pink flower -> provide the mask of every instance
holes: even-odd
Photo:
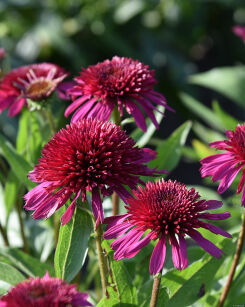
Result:
[[[239,37],[245,42],[245,26],[234,26],[232,29],[233,33]]]
[[[235,131],[226,131],[226,136],[228,140],[221,141],[217,141],[210,144],[211,147],[214,147],[219,150],[226,151],[222,153],[209,156],[201,160],[202,167],[201,168],[201,173],[202,177],[212,176],[213,183],[221,179],[218,189],[218,193],[222,193],[226,191],[230,186],[240,171],[242,171],[242,176],[239,184],[237,190],[237,195],[243,190],[241,201],[242,201],[242,206],[245,206],[245,191],[244,187],[245,179],[245,124],[236,126]]]
[[[1,82],[0,87],[0,112],[9,107],[8,115],[13,116],[17,115],[21,110],[24,105],[27,105],[27,99],[35,101],[39,101],[47,99],[57,88],[62,81],[68,74],[60,67],[54,64],[48,63],[43,63],[39,64],[35,64],[26,66],[23,66],[13,70],[4,76]]]
[[[104,62],[91,66],[86,69],[83,68],[80,76],[75,78],[77,84],[69,91],[74,101],[66,110],[65,116],[69,116],[75,109],[76,111],[72,117],[72,123],[82,118],[96,117],[97,119],[105,121],[109,119],[114,108],[116,105],[122,117],[123,115],[123,107],[125,107],[127,112],[133,116],[137,125],[144,131],[146,131],[146,124],[141,109],[148,115],[156,127],[159,127],[155,117],[153,111],[158,109],[153,105],[161,105],[171,110],[167,105],[166,100],[161,94],[153,90],[153,86],[158,82],[155,79],[153,70],[149,70],[149,66],[145,65],[137,60],[133,60],[129,58],[115,56],[110,60],[105,60]]]
[[[4,48],[0,48],[0,62],[7,54]]]
[[[166,252],[166,242],[167,236],[172,247],[172,258],[174,266],[180,271],[188,266],[187,251],[185,236],[189,236],[206,251],[213,256],[218,258],[222,255],[222,251],[198,232],[195,228],[204,228],[214,233],[230,238],[229,234],[218,227],[203,221],[203,219],[210,220],[222,220],[230,217],[229,212],[213,214],[204,211],[218,208],[222,206],[222,202],[213,200],[206,201],[200,199],[199,195],[194,188],[187,190],[185,185],[172,180],[165,181],[162,179],[155,183],[148,182],[144,190],[141,186],[138,191],[134,191],[135,198],[132,197],[128,199],[127,214],[110,217],[104,220],[109,225],[104,235],[105,240],[120,237],[111,244],[111,248],[115,250],[114,259],[119,260],[123,258],[132,258],[145,246],[152,240],[160,238],[153,251],[150,262],[150,273],[153,274],[160,272],[164,264]],[[150,231],[143,237],[142,237],[147,230]]]
[[[76,285],[70,285],[64,281],[57,278],[51,278],[47,272],[43,278],[31,278],[18,284],[13,288],[4,296],[0,297],[0,307],[64,307],[69,306],[73,307],[80,306],[93,306],[87,301],[88,297],[88,293],[81,293],[76,290]]]
[[[132,190],[139,183],[144,184],[139,176],[157,176],[159,172],[154,169],[148,168],[145,163],[155,158],[156,154],[154,151],[145,148],[141,149],[135,146],[135,142],[118,126],[109,122],[104,122],[93,119],[83,119],[61,130],[47,143],[42,151],[42,156],[32,172],[29,173],[29,178],[35,182],[42,183],[25,195],[26,203],[25,208],[28,210],[35,210],[32,216],[36,219],[48,218],[63,205],[73,196],[73,201],[62,217],[62,224],[66,224],[70,219],[74,213],[76,200],[81,194],[84,202],[86,199],[86,191],[92,192],[92,208],[98,225],[99,220],[103,222],[103,211],[100,193],[101,190],[103,196],[110,195],[114,190],[123,200],[130,196],[125,186],[129,186]]]

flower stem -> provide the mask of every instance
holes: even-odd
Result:
[[[161,281],[161,278],[162,274],[161,273],[157,273],[159,274],[155,275],[152,289],[151,301],[150,302],[150,307],[156,307],[157,305],[159,293]]]
[[[4,245],[7,247],[11,246],[10,245],[8,240],[7,233],[1,223],[0,224],[0,232],[2,236],[4,241]]]
[[[56,133],[56,128],[55,123],[53,119],[52,113],[51,113],[50,109],[47,109],[46,107],[45,112],[46,116],[50,126],[51,131],[53,135]]]
[[[238,265],[242,250],[245,237],[245,210],[242,219],[242,224],[240,232],[238,239],[235,253],[231,267],[228,275],[228,279],[221,295],[219,302],[217,306],[220,307],[222,307],[224,304],[226,298],[231,287],[232,282],[235,272],[237,265]]]
[[[117,193],[115,191],[112,196],[112,215],[118,215],[119,213],[119,197]],[[113,120],[116,125],[120,125],[121,123],[121,119],[120,112],[119,112],[117,104],[115,106],[112,114]]]
[[[25,235],[23,219],[22,214],[22,199],[20,196],[19,198],[16,202],[16,208],[19,222],[20,226],[20,232],[23,243],[23,251],[27,253],[29,252],[29,250],[27,240]]]
[[[98,255],[99,264],[101,281],[103,294],[107,296],[107,270],[107,261],[105,253],[103,250],[102,245],[102,236],[103,234],[102,225],[100,222],[96,230],[95,228],[96,240],[96,244]]]

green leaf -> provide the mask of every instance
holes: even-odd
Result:
[[[28,180],[27,176],[32,167],[22,156],[18,154],[11,144],[6,140],[4,136],[0,134],[0,147],[5,158],[7,160],[16,176],[27,188],[31,189],[35,187],[35,183],[34,183],[29,180]]]
[[[54,276],[54,272],[53,267],[47,264],[41,262],[37,259],[15,248],[1,248],[0,251],[0,255],[11,262],[13,265],[31,277],[40,276],[40,277],[44,276],[47,271],[48,271],[51,276]]]
[[[170,292],[170,299],[167,304],[166,307],[181,306],[188,306],[192,304],[201,298],[212,286],[212,282],[214,282],[214,277],[216,273],[225,260],[225,255],[218,259],[207,254],[200,260],[195,262],[182,271],[172,270],[166,273],[163,277],[161,283],[164,286],[169,288]],[[230,239],[223,239],[220,245],[222,250],[227,254],[231,252],[234,248],[234,242]]]
[[[213,109],[215,113],[219,118],[222,124],[224,129],[233,130],[235,129],[239,122],[229,114],[227,113],[223,110],[222,109],[217,101],[214,101],[213,104]]]
[[[245,106],[244,102],[245,100],[245,66],[239,66],[235,67],[228,67],[216,68],[206,72],[194,75],[190,77],[190,82],[199,85],[212,89],[220,93],[229,98],[244,108]]]
[[[113,306],[127,306],[138,306],[137,298],[136,293],[136,289],[133,285],[132,280],[123,262],[124,261],[115,261],[113,258],[113,251],[110,247],[108,242],[105,239],[103,242],[103,246],[106,250],[107,251],[110,262],[112,274],[112,282],[114,286],[112,290],[115,292],[112,297],[114,302],[115,301],[116,301],[118,297],[119,304],[117,305],[110,305]],[[104,298],[104,305],[102,302],[100,306],[107,306],[110,300],[111,299]]]
[[[180,96],[180,98],[183,103],[188,109],[199,117],[212,127],[221,130],[219,131],[223,131],[223,127],[221,122],[219,118],[214,113],[214,112],[205,106],[200,102],[191,96],[185,93],[181,93]]]
[[[26,279],[25,278],[20,272],[10,265],[2,262],[0,262],[0,281],[3,281],[13,286],[22,281]]]
[[[42,144],[42,136],[37,117],[37,112],[31,112],[30,122],[31,132],[30,130],[29,143],[29,150],[30,154],[31,162],[36,163],[41,154]]]
[[[84,263],[87,254],[88,248],[88,243],[92,229],[91,218],[88,213],[78,208],[76,208],[72,218],[66,225],[60,227],[60,230],[58,242],[55,255],[55,266],[56,276],[65,280],[69,282],[73,279],[82,267]]]
[[[174,169],[177,165],[180,159],[181,155],[181,150],[186,141],[189,132],[191,127],[191,122],[187,121],[179,127],[172,133],[168,139],[162,141],[162,143],[156,148],[157,154],[158,152],[157,158],[150,162],[150,167],[156,167],[159,169],[164,169],[170,171]]]
[[[10,213],[17,200],[20,183],[13,171],[14,170],[10,170],[8,174],[8,177],[5,185],[4,194],[4,200],[6,208],[6,216],[8,220],[8,218]]]
[[[21,114],[21,116],[19,122],[18,132],[16,142],[16,149],[18,153],[23,154],[26,150],[28,142],[29,130],[30,111],[26,109],[24,109]]]
[[[144,132],[139,128],[137,128],[132,132],[131,137],[137,142],[136,144],[140,147],[144,147],[149,141],[154,133],[155,133],[156,129],[155,125],[152,122],[150,118],[147,118],[146,120],[147,130],[148,131]],[[163,106],[158,106],[157,108],[161,113],[160,113],[156,111],[154,113],[158,124],[160,124],[163,118],[165,109]]]

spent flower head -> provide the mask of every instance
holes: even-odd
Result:
[[[65,116],[69,116],[72,112],[76,110],[72,117],[72,123],[82,118],[86,118],[95,117],[100,120],[109,120],[109,119],[114,108],[117,107],[122,117],[124,107],[127,112],[133,116],[137,125],[144,131],[146,131],[146,125],[142,110],[148,115],[158,129],[158,125],[153,110],[157,110],[156,105],[161,105],[171,110],[173,110],[167,105],[165,97],[152,88],[157,82],[154,76],[154,70],[149,70],[148,66],[136,60],[129,58],[115,56],[111,60],[107,60],[82,70],[79,76],[75,78],[76,84],[69,92],[74,102],[66,109]]]
[[[32,101],[41,101],[47,99],[57,88],[63,80],[68,74],[62,68],[57,65],[49,63],[42,63],[38,64],[34,64],[20,67],[11,71],[5,75],[1,81],[0,86],[0,113],[5,109],[9,108],[8,115],[13,116],[17,115],[21,110],[24,105],[27,105],[28,99]]]
[[[79,292],[76,289],[76,285],[70,285],[64,281],[60,279],[56,278],[51,278],[47,272],[44,277],[31,278],[18,284],[13,288],[5,295],[0,298],[0,307],[69,307],[93,306],[87,301],[88,297],[88,294]]]
[[[159,239],[153,251],[150,262],[150,273],[153,274],[160,272],[164,264],[166,252],[166,243],[167,237],[172,248],[172,258],[174,266],[180,271],[188,266],[187,249],[185,238],[187,234],[189,236],[206,251],[216,258],[222,256],[222,251],[211,242],[203,237],[196,229],[203,228],[226,237],[232,237],[228,233],[218,227],[208,223],[202,220],[223,220],[230,216],[229,212],[212,214],[203,211],[219,208],[223,205],[220,201],[212,200],[207,201],[201,200],[199,195],[194,188],[188,190],[185,185],[176,181],[172,182],[171,180],[165,181],[162,179],[155,183],[148,182],[145,188],[139,187],[139,190],[134,191],[134,197],[128,198],[127,210],[127,214],[110,217],[104,220],[108,226],[104,236],[107,239],[117,238],[110,246],[115,250],[114,257],[117,260],[134,257],[141,249],[153,240]],[[145,231],[149,232],[144,236]]]
[[[128,137],[124,131],[118,126],[110,122],[99,121],[96,119],[84,119],[66,126],[66,129],[61,129],[45,146],[42,151],[42,157],[39,159],[39,163],[29,175],[31,180],[40,184],[25,195],[26,202],[25,207],[28,210],[34,210],[33,217],[37,219],[46,218],[50,217],[53,213],[66,203],[68,199],[73,197],[72,203],[66,211],[62,218],[62,224],[68,223],[74,212],[76,199],[81,195],[84,202],[86,199],[86,191],[92,192],[92,208],[97,224],[99,221],[103,222],[103,211],[100,193],[104,196],[109,195],[114,191],[124,200],[130,195],[126,187],[135,188],[138,183],[144,184],[139,176],[156,176],[164,171],[157,171],[148,167],[145,163],[155,158],[156,153],[150,149],[142,148],[138,148],[132,138]]]

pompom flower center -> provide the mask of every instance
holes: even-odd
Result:
[[[90,94],[99,96],[104,98],[111,97],[111,98],[120,96],[136,94],[142,91],[146,91],[156,83],[154,76],[154,72],[149,70],[149,67],[137,61],[131,59],[114,57],[111,61],[107,60],[94,66],[90,66],[88,69],[83,71],[81,75],[83,82],[84,83],[80,84],[83,88],[84,94]]]
[[[194,189],[188,190],[184,185],[177,182],[168,181],[163,184],[159,182],[155,185],[149,184],[146,189],[141,191],[141,194],[137,195],[139,199],[133,199],[129,201],[129,205],[127,208],[131,215],[129,218],[129,222],[135,225],[141,226],[144,231],[148,229],[155,230],[157,238],[160,232],[165,234],[174,233],[178,234],[187,232],[189,227],[195,227],[198,225],[197,212],[198,211],[197,207],[203,201],[198,201],[200,196]]]

